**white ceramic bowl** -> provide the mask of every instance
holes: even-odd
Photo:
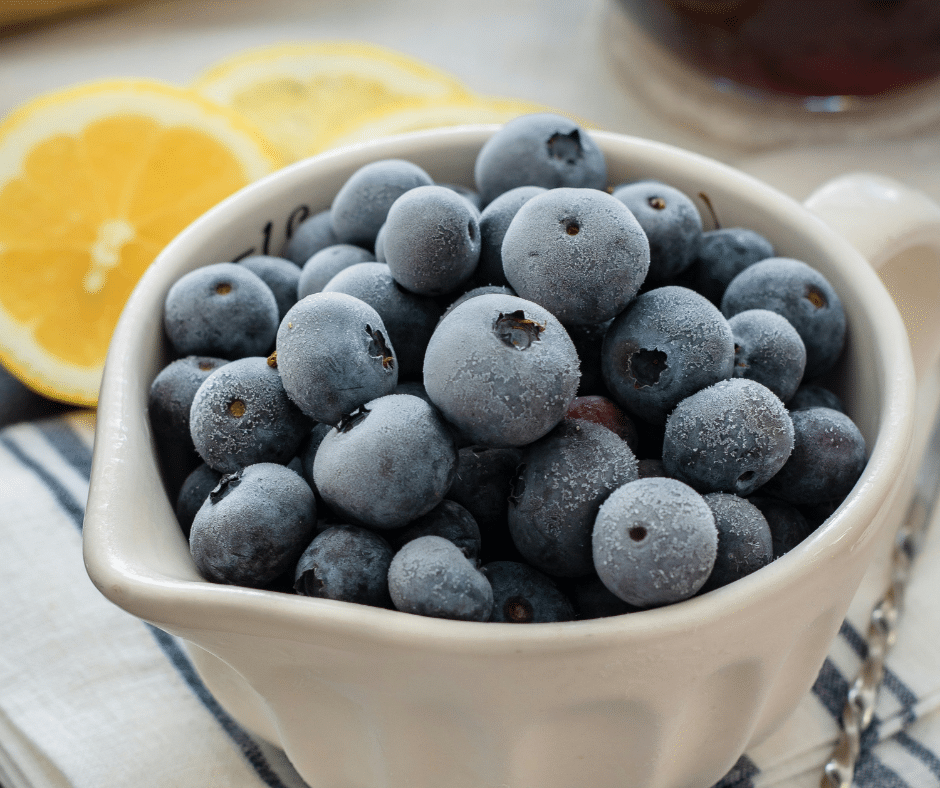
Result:
[[[746,748],[776,728],[809,690],[874,550],[889,536],[902,508],[895,505],[910,442],[914,382],[907,339],[897,310],[873,270],[850,244],[802,206],[756,180],[706,158],[660,144],[608,133],[594,134],[607,157],[611,184],[641,178],[658,178],[694,195],[706,192],[724,226],[748,226],[768,236],[780,254],[803,259],[824,273],[842,296],[849,321],[849,346],[832,379],[870,447],[870,461],[855,489],[825,525],[790,553],[751,576],[709,594],[672,606],[607,619],[526,626],[437,620],[369,607],[208,583],[198,575],[162,484],[145,409],[149,384],[169,358],[161,327],[162,302],[169,287],[181,274],[201,265],[234,258],[250,249],[275,253],[303,213],[326,208],[345,179],[367,161],[392,157],[413,160],[439,181],[471,185],[475,154],[496,127],[470,127],[414,134],[327,154],[292,166],[248,187],[202,217],[166,248],[135,289],[116,330],[105,370],[85,531],[85,561],[99,590],[120,607],[186,640],[202,678],[227,710],[246,728],[280,746],[312,788],[572,788],[707,787],[722,777]]]

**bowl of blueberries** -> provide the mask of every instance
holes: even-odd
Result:
[[[708,788],[789,715],[812,684],[869,562],[897,526],[913,427],[914,375],[904,324],[876,273],[854,247],[804,206],[724,164],[659,143],[580,127],[565,117],[538,113],[496,126],[442,129],[381,140],[304,160],[244,189],[197,220],[162,252],[134,290],[116,330],[104,375],[84,540],[86,566],[93,581],[114,603],[183,640],[202,679],[225,709],[250,732],[282,748],[311,787],[568,788],[572,785]]]

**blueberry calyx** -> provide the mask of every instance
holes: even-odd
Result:
[[[565,227],[566,233],[570,236],[577,235],[580,231],[580,225],[577,221],[572,219],[565,220]]]
[[[365,329],[370,337],[369,353],[372,358],[381,358],[384,369],[389,370],[394,368],[395,360],[381,331],[373,329],[370,325],[366,325]]]
[[[267,358],[267,362],[268,366],[272,368],[277,369],[277,352],[275,349]]]
[[[240,418],[245,415],[247,409],[243,400],[239,399],[234,399],[229,404],[227,409],[230,415],[236,418]]]
[[[234,489],[241,483],[242,479],[243,470],[241,468],[230,474],[223,475],[216,486],[210,491],[209,496],[210,503],[214,504],[218,503],[222,500]]]
[[[653,196],[648,198],[647,202],[653,209],[658,210],[664,210],[667,206],[667,202],[661,197],[657,196]]]
[[[494,324],[494,330],[502,342],[519,350],[524,350],[530,347],[533,342],[540,341],[540,334],[545,330],[546,326],[525,317],[523,310],[517,310],[509,314],[500,313]]]
[[[641,525],[638,525],[631,528],[628,533],[629,537],[635,542],[642,542],[646,537],[648,533],[647,528]]]
[[[806,298],[813,304],[816,309],[820,309],[826,307],[828,303],[824,294],[820,289],[812,286],[807,288]]]
[[[576,129],[567,134],[557,132],[550,137],[546,143],[550,157],[563,160],[570,165],[574,165],[583,155],[583,151],[579,131]]]
[[[528,623],[532,621],[534,617],[534,609],[531,603],[525,598],[518,595],[508,597],[503,606],[503,611],[507,621],[514,623]]]
[[[347,433],[354,427],[362,422],[371,411],[363,404],[350,413],[342,417],[336,429],[338,433]]]
[[[220,282],[216,284],[214,289],[216,294],[221,295],[225,295],[229,294],[232,290],[232,285],[228,282]]]
[[[669,366],[666,364],[667,354],[659,350],[642,348],[630,357],[630,373],[635,380],[634,388],[638,389],[654,385],[658,382],[661,374]]]

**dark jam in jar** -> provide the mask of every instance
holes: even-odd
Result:
[[[619,0],[632,19],[653,38],[685,61],[709,74],[750,88],[806,96],[872,96],[922,83],[940,74],[940,0]]]

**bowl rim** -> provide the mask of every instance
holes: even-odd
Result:
[[[868,538],[872,524],[897,491],[913,428],[914,376],[907,335],[896,307],[875,272],[849,243],[799,203],[770,186],[721,162],[668,144],[612,132],[588,131],[609,159],[630,152],[673,159],[691,174],[733,183],[735,191],[758,197],[781,221],[805,224],[839,266],[852,267],[853,291],[867,314],[877,317],[878,379],[884,382],[877,437],[861,479],[837,511],[804,542],[758,572],[712,592],[671,605],[613,617],[546,624],[528,627],[435,619],[365,606],[213,583],[174,576],[149,564],[142,548],[127,551],[130,523],[119,521],[121,510],[128,511],[135,492],[134,466],[151,445],[139,435],[149,435],[149,422],[129,384],[141,345],[153,327],[137,325],[133,315],[164,286],[168,267],[225,225],[227,215],[268,200],[292,184],[315,178],[319,169],[354,170],[366,162],[382,158],[407,158],[420,152],[478,148],[500,125],[472,125],[415,132],[334,150],[290,165],[238,191],[195,221],[166,246],[140,280],[123,311],[111,342],[103,378],[83,540],[84,559],[90,578],[106,597],[134,615],[171,631],[211,630],[270,635],[295,640],[319,638],[326,631],[390,645],[420,643],[433,650],[487,653],[552,649],[558,651],[588,647],[600,640],[626,640],[656,638],[701,627],[706,621],[723,618],[808,577],[820,564],[835,561],[847,546]],[[131,440],[130,425],[135,425],[138,439]],[[127,491],[114,489],[127,481]]]

